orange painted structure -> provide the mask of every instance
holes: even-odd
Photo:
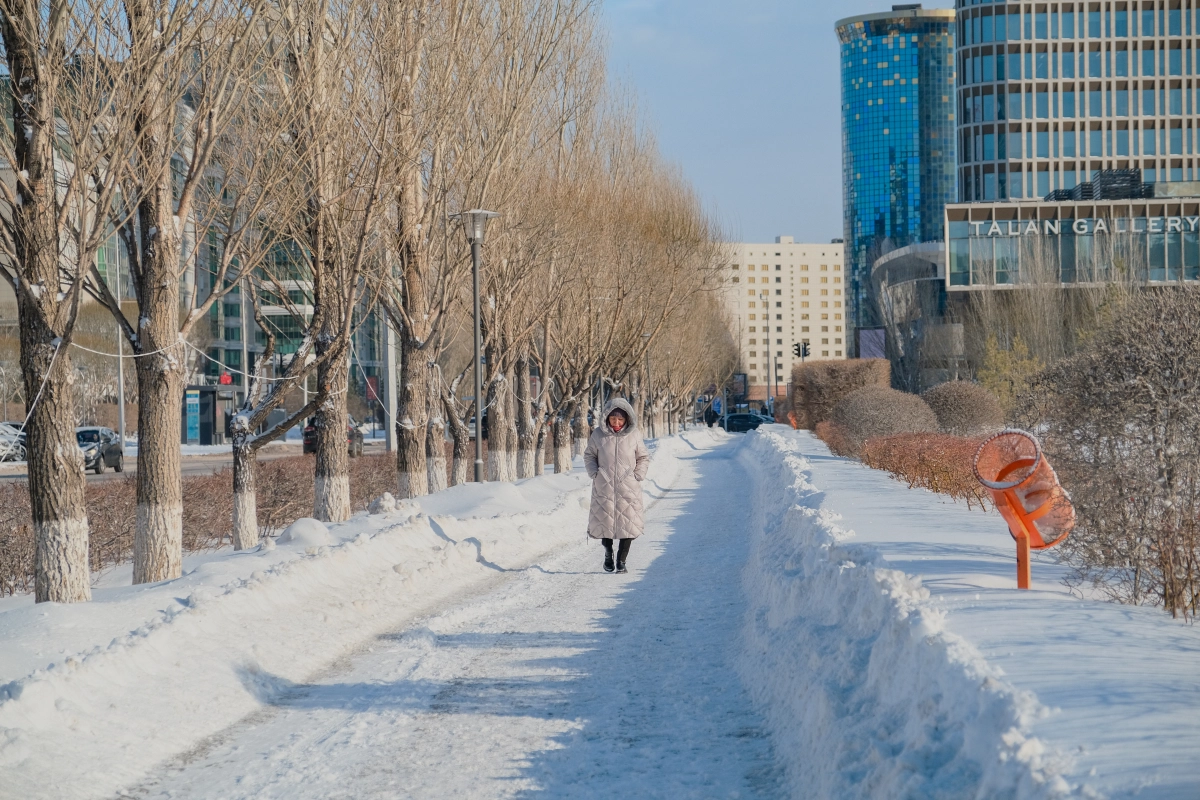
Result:
[[[1060,543],[1069,535],[1075,524],[1075,512],[1068,496],[1042,452],[1040,444],[1032,434],[1019,430],[1009,429],[996,434],[984,441],[976,453],[973,466],[975,476],[989,492],[1017,544],[1017,570],[1018,588],[1029,589],[1031,581],[1030,551],[1048,549]]]

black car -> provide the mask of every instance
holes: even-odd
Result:
[[[77,444],[82,452],[86,469],[93,470],[98,474],[103,473],[107,467],[112,467],[117,472],[123,472],[123,448],[118,434],[110,429],[102,427],[78,427],[76,431]]]
[[[744,432],[756,429],[765,422],[764,418],[757,414],[753,413],[738,413],[721,417],[719,423],[720,427],[730,433],[737,432]]]
[[[364,436],[352,417],[347,421],[347,433],[348,453],[351,458],[362,456],[364,449]],[[316,452],[316,429],[311,418],[303,430],[302,440],[303,444],[302,450],[304,454],[311,454]]]

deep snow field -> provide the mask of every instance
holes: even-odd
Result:
[[[386,503],[337,526],[301,521],[258,551],[190,556],[179,580],[130,588],[127,568],[101,576],[89,605],[35,605],[28,596],[0,599],[0,798],[181,797],[708,797],[887,798],[1200,797],[1200,630],[1150,610],[1070,596],[1050,553],[1035,556],[1033,591],[1016,591],[1012,541],[998,515],[965,508],[829,454],[810,434],[772,426],[742,437],[702,429],[653,443],[645,536],[633,545],[628,576],[603,574],[600,547],[584,539],[589,487],[582,470],[507,484],[456,487],[418,502]]]

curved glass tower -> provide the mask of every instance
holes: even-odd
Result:
[[[846,18],[835,24],[841,47],[844,222],[846,254],[848,328],[876,327],[878,318],[870,277],[871,263],[886,251],[919,242],[942,240],[945,205],[955,200],[954,41],[954,10],[926,10],[912,6],[894,6],[892,12]]]
[[[1198,167],[1200,112],[1200,12],[1197,3],[1176,0],[1022,3],[957,0],[959,36],[958,140],[960,151],[960,198],[963,202],[1042,198],[1056,191],[1070,191],[1102,170],[1140,170],[1145,183],[1191,181],[1200,178]]]

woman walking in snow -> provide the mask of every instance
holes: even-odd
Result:
[[[649,464],[649,452],[638,432],[632,408],[626,400],[618,398],[609,402],[602,416],[602,424],[591,434],[584,456],[585,466],[593,483],[588,532],[589,537],[602,540],[605,550],[604,570],[614,572],[613,539],[619,540],[615,569],[619,573],[626,573],[626,560],[632,541],[643,533],[643,514],[641,482],[645,479]]]

